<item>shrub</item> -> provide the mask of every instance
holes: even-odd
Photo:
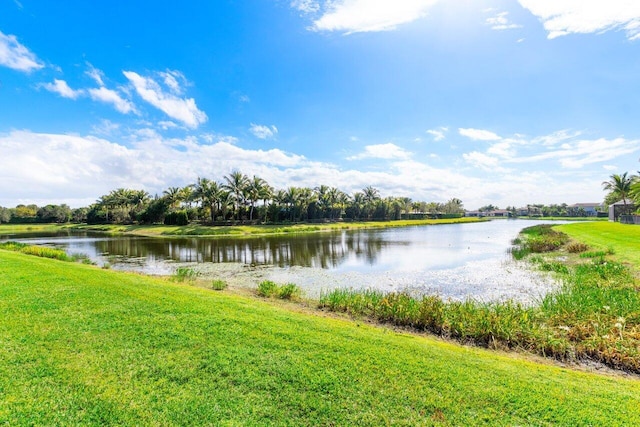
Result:
[[[588,250],[589,246],[583,243],[577,242],[573,242],[569,244],[568,244],[566,248],[569,253],[582,253]]]
[[[300,288],[296,285],[292,283],[288,283],[279,287],[277,294],[278,298],[283,299],[293,299],[299,297],[301,292]]]
[[[179,282],[190,281],[196,279],[197,273],[193,268],[187,267],[178,267],[174,273],[172,279]]]
[[[269,297],[273,296],[277,292],[278,286],[275,282],[267,280],[262,282],[258,285],[257,291],[258,295],[265,297]]]
[[[267,280],[260,283],[257,289],[258,295],[268,298],[273,297],[277,297],[281,299],[294,299],[300,296],[301,290],[297,285],[290,283],[283,285],[279,285],[272,281]]]
[[[218,279],[214,280],[213,280],[211,284],[211,288],[214,290],[218,290],[220,291],[226,289],[228,285],[227,284],[225,281]]]

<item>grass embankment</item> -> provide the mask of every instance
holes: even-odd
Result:
[[[306,223],[286,225],[244,225],[222,226],[194,225],[179,226],[151,225],[79,225],[71,227],[80,230],[96,231],[115,234],[129,234],[158,237],[193,236],[253,236],[279,234],[319,232],[342,230],[368,229],[400,227],[475,222],[482,221],[477,218],[454,218],[450,219],[400,220],[392,221],[343,222],[315,224]]]
[[[444,301],[435,295],[417,298],[401,293],[385,294],[373,291],[336,290],[321,297],[320,307],[367,317],[380,321],[427,331],[492,348],[516,348],[564,360],[592,359],[616,368],[640,373],[640,286],[628,268],[614,261],[612,251],[587,251],[586,245],[571,241],[567,235],[544,225],[525,229],[519,246],[513,254],[519,259],[526,256],[542,270],[554,272],[562,282],[560,289],[545,296],[537,306],[527,307],[510,302],[494,303]],[[559,254],[567,260],[558,261]]]
[[[557,226],[556,229],[565,233],[575,240],[583,242],[591,246],[592,250],[599,251],[611,251],[615,253],[615,259],[626,264],[637,273],[640,273],[640,226],[610,222],[568,224]]]
[[[497,425],[551,424],[570,425],[639,425],[640,381],[572,371],[483,350],[458,346],[426,337],[404,334],[348,321],[295,312],[258,299],[200,289],[156,278],[99,269],[84,265],[34,257],[0,250],[0,424],[15,425],[468,425],[488,424]]]

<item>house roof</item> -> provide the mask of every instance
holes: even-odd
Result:
[[[568,207],[593,207],[597,206],[598,207],[603,205],[603,203],[597,202],[595,203],[576,203]]]
[[[620,201],[614,203],[608,206],[621,205],[634,205],[633,201],[629,200],[627,200],[625,204],[624,200],[620,200]]]

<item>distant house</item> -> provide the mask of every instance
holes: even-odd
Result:
[[[465,217],[480,217],[484,216],[483,213],[484,212],[476,211],[465,211]]]
[[[511,216],[511,212],[507,210],[502,209],[498,209],[493,211],[487,212],[487,216],[496,217],[509,217]]]
[[[523,207],[516,209],[516,214],[519,216],[528,216],[529,214],[529,208],[527,207]]]
[[[599,211],[601,211],[604,207],[602,203],[577,203],[569,206],[572,213],[571,216],[583,214],[587,216],[597,216]]]
[[[609,221],[618,222],[620,215],[629,215],[633,213],[638,208],[635,204],[629,201],[625,204],[623,200],[621,200],[609,206]]]

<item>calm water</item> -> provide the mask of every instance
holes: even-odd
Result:
[[[435,293],[455,299],[470,297],[487,300],[510,298],[525,301],[529,301],[548,291],[554,284],[512,262],[507,252],[512,239],[531,222],[512,220],[497,220],[492,222],[322,233],[245,238],[170,238],[114,237],[82,232],[22,234],[14,236],[0,235],[0,241],[9,239],[61,248],[68,252],[85,254],[99,264],[109,263],[115,269],[133,270],[153,274],[171,274],[178,265],[191,264],[205,275],[224,278],[236,284],[254,285],[265,279],[298,283],[311,295],[336,287],[374,287],[386,290],[406,289],[422,293]]]

